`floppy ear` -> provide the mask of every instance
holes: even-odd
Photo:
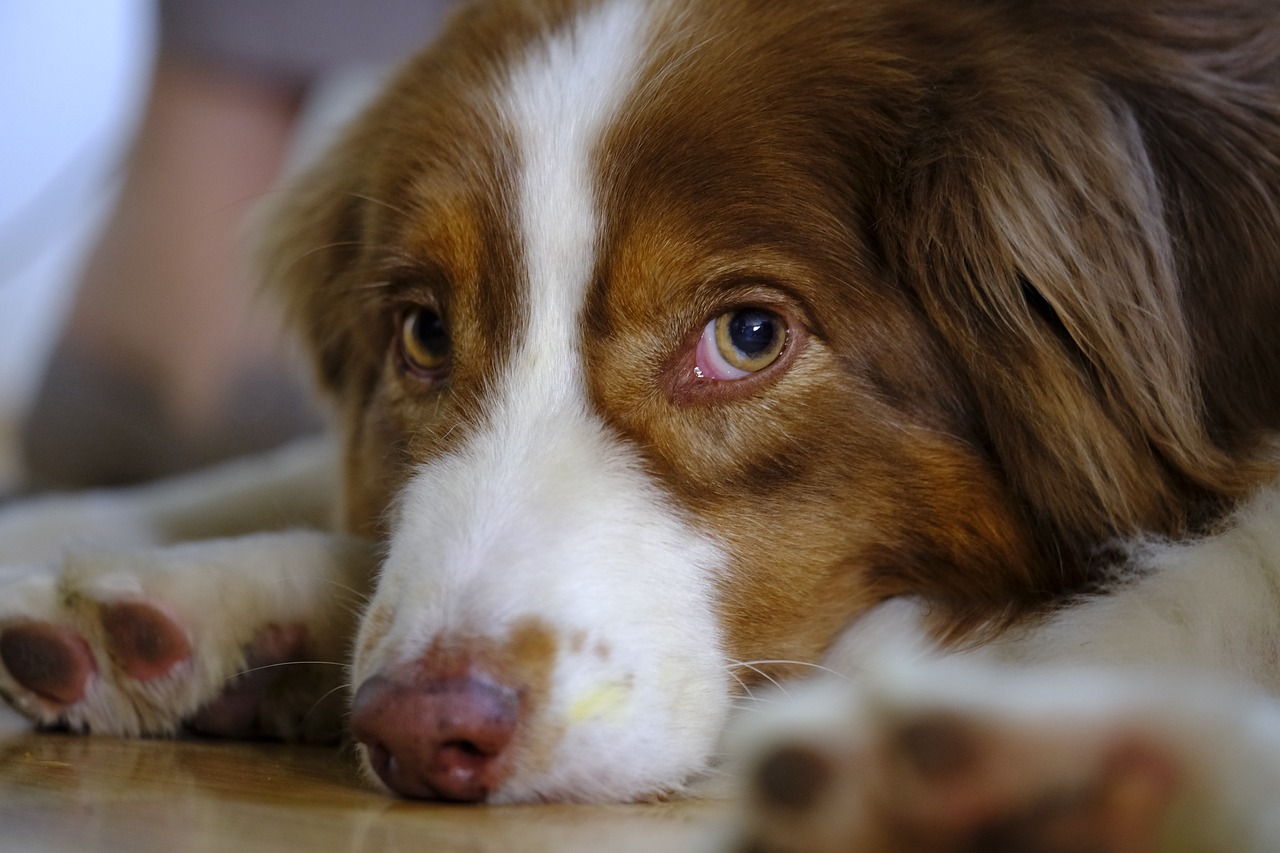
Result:
[[[1203,381],[1202,328],[1188,305],[1188,290],[1220,283],[1192,281],[1180,247],[1190,205],[1230,204],[1184,176],[1176,186],[1158,164],[1166,141],[1147,114],[1091,77],[1031,61],[1015,81],[988,80],[990,98],[972,108],[956,109],[965,94],[940,85],[920,136],[889,196],[880,234],[899,280],[909,284],[967,372],[997,455],[1013,486],[1065,550],[1079,557],[1110,537],[1146,530],[1174,533],[1205,521],[1224,500],[1239,498],[1265,475],[1211,438]],[[1263,237],[1274,245],[1280,232],[1273,216]],[[1247,228],[1240,241],[1259,236]]]
[[[350,381],[356,342],[354,316],[343,308],[349,303],[343,297],[357,280],[364,228],[358,159],[351,154],[361,143],[350,134],[329,150],[319,162],[293,179],[258,213],[259,237],[254,260],[265,290],[285,306],[289,320],[313,355],[320,387],[334,393]]]

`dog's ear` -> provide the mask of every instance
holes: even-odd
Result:
[[[1187,91],[1104,85],[1081,73],[1028,61],[1025,74],[1004,84],[995,79],[982,103],[942,83],[932,104],[879,217],[880,238],[897,277],[912,289],[968,374],[993,446],[1012,484],[1061,544],[1085,546],[1143,529],[1176,532],[1204,521],[1217,505],[1255,488],[1265,466],[1243,463],[1245,441],[1233,447],[1224,440],[1223,422],[1207,403],[1206,317],[1221,296],[1205,298],[1206,288],[1251,287],[1251,294],[1273,293],[1278,259],[1272,256],[1267,281],[1210,281],[1205,276],[1235,270],[1256,276],[1260,252],[1250,242],[1279,243],[1276,121],[1270,125],[1271,151],[1254,142],[1254,153],[1265,160],[1272,184],[1250,196],[1270,211],[1252,225],[1232,209],[1231,194],[1202,183],[1208,176],[1171,167],[1169,149],[1175,135],[1194,132],[1209,152],[1224,140],[1211,138],[1224,117],[1195,112],[1204,74],[1187,74]],[[1255,297],[1253,320],[1234,312],[1245,346],[1257,345],[1257,323],[1276,321],[1276,296]],[[1238,235],[1188,248],[1217,218]],[[1216,257],[1189,261],[1189,254],[1213,251]],[[1269,363],[1274,371],[1279,348],[1270,343]]]
[[[346,384],[353,364],[354,328],[351,313],[342,309],[349,303],[341,296],[355,284],[362,255],[364,222],[358,158],[351,154],[361,143],[350,133],[327,152],[318,163],[292,179],[257,212],[257,241],[254,263],[264,289],[287,309],[287,318],[313,356],[320,385],[325,391],[335,392]]]

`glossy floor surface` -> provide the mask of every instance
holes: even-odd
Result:
[[[351,756],[326,748],[199,741],[135,741],[50,735],[26,735],[0,742],[0,850],[6,853],[110,851],[197,851],[201,853],[276,851],[427,851],[431,853],[523,851],[554,853],[624,853],[644,851],[709,853],[723,817],[722,807],[704,802],[608,807],[562,806],[475,807],[402,802],[370,790],[359,781]]]

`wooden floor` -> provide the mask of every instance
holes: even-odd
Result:
[[[499,807],[447,806],[398,801],[362,785],[349,758],[332,749],[249,743],[144,741],[55,735],[26,735],[0,742],[0,852],[92,851],[238,853],[262,851],[427,851],[431,853],[533,851],[552,853],[624,853],[628,851],[707,851],[722,818],[722,806],[697,802],[642,806],[533,806]]]

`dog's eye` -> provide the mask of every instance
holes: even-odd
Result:
[[[696,357],[697,372],[703,377],[721,380],[741,379],[763,370],[775,362],[784,350],[788,334],[786,323],[779,315],[767,309],[748,307],[723,313],[707,324],[698,345]]]
[[[401,315],[398,339],[398,350],[400,358],[406,368],[415,373],[433,378],[445,371],[449,364],[451,353],[451,344],[441,317],[435,312],[425,308],[412,308]]]

